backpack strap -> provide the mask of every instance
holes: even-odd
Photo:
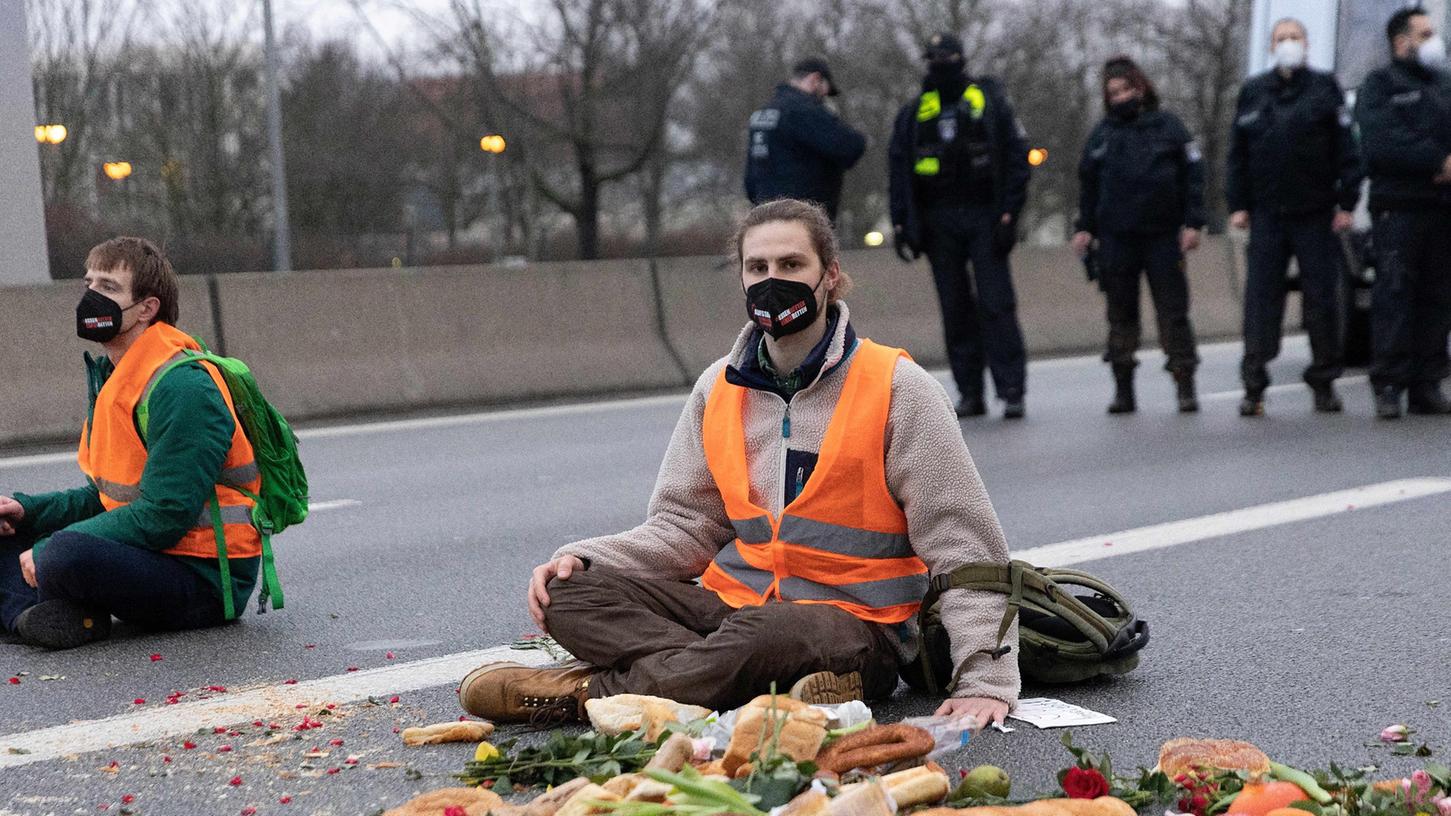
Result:
[[[210,505],[212,524],[218,551],[218,565],[225,620],[231,621],[236,618],[234,591],[231,579],[230,565],[226,550],[226,543],[218,493],[214,488]]]

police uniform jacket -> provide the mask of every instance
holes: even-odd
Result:
[[[1357,93],[1356,114],[1368,172],[1371,179],[1370,206],[1373,210],[1451,207],[1451,184],[1437,184],[1433,181],[1451,151],[1451,73],[1430,71],[1414,62],[1397,60],[1370,73]]]
[[[1247,79],[1239,94],[1228,157],[1227,199],[1231,211],[1266,210],[1289,215],[1326,211],[1336,206],[1348,213],[1356,208],[1363,174],[1351,116],[1338,83],[1331,74],[1304,68],[1294,71],[1287,79],[1275,70]]]
[[[981,90],[983,106],[977,122],[969,121],[972,115],[968,106],[952,105],[957,121],[955,142],[959,149],[944,150],[942,161],[944,175],[969,185],[981,185],[964,199],[954,191],[943,191],[938,177],[925,177],[916,172],[923,135],[919,118],[921,98],[903,106],[896,118],[888,153],[890,215],[893,225],[901,225],[908,245],[921,252],[925,245],[922,210],[935,204],[958,202],[975,199],[999,213],[1010,214],[1016,219],[1024,206],[1030,173],[1027,138],[1000,83],[994,77],[962,78],[962,87],[950,89],[961,95],[969,86]],[[959,166],[965,158],[960,148],[969,143],[967,135],[974,132],[981,135],[983,158],[987,164],[985,177],[969,178],[965,168]],[[923,93],[938,91],[945,98],[951,94],[933,87],[930,80],[923,83]]]
[[[866,141],[862,134],[844,123],[815,97],[787,84],[780,84],[767,105],[753,113],[750,118],[744,182],[748,199],[754,204],[785,197],[814,201],[822,204],[834,215],[839,203],[844,172],[855,164],[865,151]]]
[[[1085,145],[1079,166],[1080,202],[1077,229],[1091,233],[1132,233],[1149,234],[1176,230],[1181,227],[1202,228],[1205,222],[1203,162],[1199,147],[1181,121],[1169,112],[1156,109],[1144,111],[1130,121],[1109,115],[1096,126]]]

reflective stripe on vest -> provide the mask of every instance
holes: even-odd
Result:
[[[885,482],[885,433],[893,373],[904,352],[863,340],[851,357],[834,414],[827,429],[810,483],[777,519],[751,501],[743,415],[745,389],[718,377],[706,405],[702,436],[707,461],[738,539],[721,549],[700,582],[734,608],[776,600],[834,605],[866,621],[895,624],[914,616],[928,587],[927,568],[910,547],[905,516]]]
[[[919,124],[931,122],[942,114],[942,106],[940,93],[934,89],[922,93],[920,97],[916,117]],[[969,84],[963,93],[962,100],[967,106],[970,118],[975,121],[981,120],[984,115],[986,101],[985,94],[977,84]],[[921,156],[914,161],[913,170],[914,174],[920,176],[938,176],[941,172],[941,159],[936,156]]]
[[[141,498],[140,482],[147,462],[147,449],[136,429],[135,410],[163,367],[185,356],[185,350],[199,350],[197,342],[171,325],[160,323],[150,326],[124,354],[100,390],[78,450],[78,464],[98,490],[103,507],[109,512]],[[261,555],[260,536],[250,521],[253,501],[241,491],[256,493],[260,490],[260,475],[252,448],[237,417],[231,396],[219,372],[211,364],[199,363],[215,383],[234,421],[232,440],[215,483],[228,558],[247,558]],[[216,559],[218,549],[209,500],[182,538],[164,553]]]

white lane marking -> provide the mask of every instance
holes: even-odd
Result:
[[[359,500],[353,499],[339,499],[314,503],[310,502],[308,508],[310,512],[323,511],[359,505],[363,502]]]
[[[1386,482],[1296,499],[1259,505],[1241,509],[1047,545],[1013,552],[1012,557],[1041,566],[1056,567],[1164,548],[1398,502],[1451,492],[1451,478],[1414,478]]]
[[[1308,386],[1302,383],[1287,383],[1283,384],[1270,386],[1265,389],[1265,394],[1270,395],[1294,392],[1302,392],[1309,393]],[[1213,401],[1236,400],[1244,396],[1243,388],[1211,393],[1200,396],[1200,401]],[[1348,386],[1366,384],[1369,380],[1368,375],[1353,375],[1339,378],[1334,382],[1338,386]]]
[[[542,652],[514,650],[501,646],[301,682],[292,686],[276,686],[231,693],[213,699],[129,713],[113,717],[0,736],[0,769],[178,735],[226,724],[295,715],[297,704],[339,703],[457,683],[464,674],[483,662],[504,659],[536,665],[548,659]],[[1372,485],[1018,551],[1013,556],[1044,566],[1061,566],[1168,547],[1385,504],[1451,492],[1451,478],[1415,478]],[[30,753],[11,754],[9,747]]]
[[[602,411],[612,411],[682,404],[687,395],[678,393],[644,397],[593,401],[547,406],[495,410],[454,415],[368,422],[302,429],[296,432],[300,439],[328,439],[375,433],[446,428],[489,422],[576,415]],[[56,464],[75,460],[74,451],[0,458],[0,469]],[[1102,363],[1099,354],[1084,355],[1043,359],[1030,361],[1029,370],[1037,371]],[[1199,345],[1200,352],[1210,352],[1240,345],[1236,340]],[[1161,351],[1148,350],[1141,353],[1141,362],[1151,363],[1163,356]],[[931,369],[934,375],[946,377],[948,369]]]
[[[297,707],[346,702],[453,684],[478,665],[495,660],[511,660],[536,666],[549,660],[542,651],[520,651],[501,646],[295,683],[224,694],[211,699],[147,709],[102,719],[78,722],[0,737],[0,769],[56,759],[60,757],[178,736],[217,726],[260,719],[270,720],[297,719]]]

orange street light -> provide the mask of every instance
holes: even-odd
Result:
[[[503,136],[498,134],[488,134],[480,139],[480,147],[482,151],[493,154],[500,154],[505,151],[507,144]]]
[[[103,172],[110,179],[120,181],[130,176],[132,172],[132,166],[130,162],[122,161],[118,162],[107,162],[103,164]]]
[[[1028,153],[1027,159],[1029,164],[1035,167],[1040,166],[1045,163],[1048,157],[1048,150],[1045,148],[1032,148]]]
[[[36,125],[34,131],[36,140],[40,143],[56,145],[64,141],[68,135],[68,130],[64,125],[54,124],[47,124],[45,125]]]

